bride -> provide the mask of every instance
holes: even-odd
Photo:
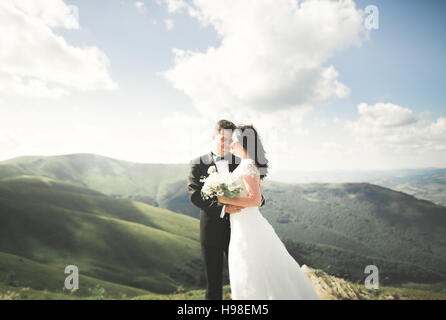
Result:
[[[252,125],[238,127],[233,134],[231,147],[232,153],[243,159],[233,172],[238,177],[243,189],[242,193],[239,197],[233,198],[218,196],[219,203],[230,204],[245,207],[240,211],[230,215],[231,234],[228,255],[229,274],[232,298],[234,300],[320,300],[310,281],[302,270],[300,266],[288,252],[270,224],[262,215],[259,209],[261,202],[260,180],[266,176],[268,166],[263,147],[256,130]]]

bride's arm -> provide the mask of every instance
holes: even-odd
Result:
[[[247,197],[239,197],[231,198],[224,196],[218,196],[218,201],[221,203],[234,205],[244,207],[251,207],[255,206],[259,207],[262,202],[262,197],[260,187],[260,179],[259,175],[242,175],[241,177],[245,184],[247,193]]]

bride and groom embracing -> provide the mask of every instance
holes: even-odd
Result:
[[[262,143],[256,130],[252,125],[238,126],[229,121],[221,119],[216,125],[212,139],[214,150],[191,161],[188,188],[191,202],[200,208],[200,238],[207,282],[206,300],[222,300],[222,280],[224,253],[227,257],[232,300],[318,300],[319,298],[310,281],[279,238],[270,224],[263,216],[259,209],[265,202],[260,189],[260,182],[267,175],[268,163]],[[203,183],[200,177],[208,175],[208,170],[211,165],[216,165],[218,171],[225,170],[233,173],[239,180],[242,190],[241,194],[234,198],[220,196],[204,200],[201,194]]]

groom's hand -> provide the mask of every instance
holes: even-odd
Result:
[[[232,214],[233,213],[237,213],[243,209],[243,207],[232,205],[229,204],[225,206],[225,212]]]

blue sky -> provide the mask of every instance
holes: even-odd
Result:
[[[380,16],[379,30],[372,32],[372,41],[365,43],[361,49],[352,48],[340,53],[330,60],[340,72],[340,78],[349,84],[352,89],[352,94],[348,100],[339,102],[340,106],[344,105],[343,114],[355,115],[355,106],[362,101],[376,102],[386,100],[408,107],[417,112],[422,112],[428,110],[434,112],[436,116],[445,115],[445,102],[444,91],[445,87],[444,74],[446,67],[444,56],[446,42],[441,40],[446,36],[446,22],[442,17],[446,5],[443,1],[431,0],[424,1],[410,0],[394,0],[390,1],[356,1],[358,7],[363,8],[370,4],[374,4],[379,8]]]
[[[366,101],[371,104],[379,102],[390,102],[411,109],[415,115],[427,112],[426,118],[433,121],[446,115],[445,96],[445,85],[444,76],[446,68],[446,61],[444,57],[446,42],[440,39],[445,39],[446,22],[442,17],[446,7],[446,2],[432,0],[424,1],[408,0],[410,1],[395,0],[393,1],[356,1],[358,6],[363,8],[370,4],[375,4],[380,9],[380,28],[372,33],[371,40],[358,49],[354,48],[348,49],[337,55],[330,60],[340,73],[340,79],[349,85],[352,90],[348,99],[333,102],[321,112],[321,116],[328,114],[334,115],[341,113],[340,117],[352,119],[357,118],[356,107],[361,102]],[[411,156],[409,151],[406,156],[401,157],[401,166],[394,165],[393,168],[433,166],[442,168],[444,161],[441,155],[426,155],[426,160],[437,158],[438,162],[420,161],[411,165],[405,163]]]
[[[112,62],[111,75],[113,79],[119,79],[119,84],[126,92],[123,99],[127,99],[127,94],[139,96],[142,111],[146,110],[147,103],[151,101],[163,103],[162,112],[183,110],[187,106],[189,112],[195,112],[191,103],[182,93],[175,89],[166,81],[160,78],[156,73],[166,70],[173,64],[174,58],[171,51],[173,47],[204,50],[210,45],[218,45],[220,41],[215,31],[210,27],[205,28],[200,26],[196,20],[184,14],[172,14],[168,13],[165,6],[158,5],[156,1],[142,1],[147,11],[142,14],[135,6],[136,1],[108,1],[105,7],[103,1],[82,1],[71,1],[66,3],[76,5],[79,9],[79,20],[82,30],[59,30],[59,34],[63,35],[69,42],[78,45],[84,44],[97,46],[107,54]],[[167,30],[165,23],[166,18],[174,20],[175,25],[172,30]],[[155,112],[160,111],[154,104],[150,111]],[[138,106],[134,106],[135,111],[139,110]]]
[[[446,42],[440,40],[446,36],[446,22],[442,17],[446,4],[437,0],[419,1],[415,0],[369,1],[357,1],[357,8],[363,8],[371,4],[378,6],[380,14],[380,29],[372,32],[372,41],[363,44],[362,48],[350,48],[335,55],[328,62],[334,64],[340,73],[340,79],[348,83],[352,90],[352,94],[348,99],[327,104],[335,106],[333,115],[339,114],[337,108],[342,108],[342,115],[354,118],[356,114],[356,105],[364,100],[377,102],[387,99],[421,112],[427,108],[438,115],[445,115],[445,108],[443,91],[446,82],[442,81],[446,67],[444,56]],[[189,101],[166,82],[160,81],[156,73],[168,69],[173,63],[172,47],[205,51],[208,46],[218,46],[221,41],[213,28],[200,26],[196,20],[184,13],[172,14],[154,1],[142,1],[147,9],[146,13],[142,14],[135,7],[135,1],[108,1],[106,7],[102,1],[84,1],[66,1],[80,8],[79,21],[83,30],[59,31],[71,44],[78,45],[88,44],[96,46],[106,52],[113,64],[111,71],[112,78],[120,79],[119,83],[130,91],[163,93],[162,98],[175,96],[181,105],[173,103],[166,105],[175,110],[186,105],[193,108]],[[164,19],[173,19],[175,24],[172,30],[167,30],[164,24]]]
[[[136,162],[185,163],[198,154],[208,152],[213,123],[220,118],[228,118],[237,123],[253,122],[264,139],[274,170],[358,170],[427,167],[442,167],[446,160],[446,108],[444,104],[445,42],[446,23],[442,16],[446,5],[441,1],[394,0],[390,1],[326,1],[304,8],[303,1],[296,1],[296,16],[284,0],[269,9],[267,1],[240,1],[221,6],[222,2],[197,0],[105,1],[36,1],[34,7],[27,7],[14,0],[7,0],[0,7],[1,27],[10,31],[0,32],[0,43],[8,49],[4,58],[0,57],[0,152],[0,160],[22,155],[46,155],[89,152]],[[379,30],[363,30],[364,8],[374,4],[379,10]],[[12,42],[11,35],[18,39],[24,35],[36,40],[35,44]],[[77,8],[78,17],[66,8]]]

